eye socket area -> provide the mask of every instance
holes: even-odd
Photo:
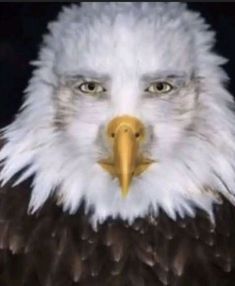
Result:
[[[145,90],[145,91],[150,93],[153,94],[162,94],[170,92],[173,88],[173,87],[169,82],[163,81],[155,81],[157,82],[152,82]]]
[[[103,85],[98,82],[94,81],[87,81],[75,86],[75,89],[79,90],[80,92],[89,94],[93,95],[102,93],[106,91],[106,90],[103,86]]]

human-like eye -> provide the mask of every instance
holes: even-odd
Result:
[[[161,81],[157,81],[159,82],[154,82],[149,85],[145,91],[150,92],[148,93],[161,94],[170,92],[173,88],[173,86],[167,82]]]
[[[84,82],[76,87],[76,89],[77,89],[82,92],[85,93],[92,94],[90,95],[97,94],[98,94],[106,91],[104,87],[99,83],[94,81],[87,81],[89,82]]]

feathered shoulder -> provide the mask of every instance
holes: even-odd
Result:
[[[196,218],[180,219],[175,222],[162,212],[157,219],[150,217],[143,219],[137,219],[132,226],[122,221],[109,221],[93,230],[82,206],[77,214],[71,215],[64,213],[60,207],[56,205],[52,196],[45,205],[33,215],[26,213],[30,196],[30,180],[12,188],[9,184],[0,189],[0,285],[10,286],[29,285],[42,286],[59,285],[63,286],[82,285],[90,286],[133,285],[146,285],[150,286],[177,285],[183,286],[192,285],[192,276],[194,285],[202,285],[202,283],[213,286],[219,281],[219,286],[226,285],[234,281],[235,273],[234,265],[235,261],[233,253],[235,249],[235,231],[231,224],[234,220],[235,214],[234,208],[227,202],[215,207],[216,225],[212,224],[210,220],[204,212],[198,212]]]

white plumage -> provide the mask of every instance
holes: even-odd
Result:
[[[72,5],[61,12],[57,20],[49,24],[49,33],[45,36],[38,60],[33,63],[36,68],[25,94],[24,104],[13,123],[3,129],[3,137],[6,143],[0,154],[3,165],[0,178],[4,184],[18,172],[24,169],[17,183],[22,181],[34,174],[31,199],[29,207],[30,212],[34,212],[40,208],[51,195],[55,193],[64,210],[74,214],[84,199],[87,210],[93,210],[92,223],[102,222],[109,217],[120,217],[131,222],[138,217],[144,217],[150,213],[157,215],[160,207],[174,220],[177,216],[194,216],[196,206],[203,209],[213,218],[213,203],[220,203],[220,194],[234,202],[235,188],[234,164],[235,160],[235,120],[232,108],[234,104],[232,96],[224,87],[227,77],[220,66],[225,63],[225,59],[212,52],[215,36],[199,14],[188,10],[184,4],[176,3],[83,3],[80,7]],[[108,154],[108,147],[103,135],[105,127],[111,119],[124,114],[137,117],[145,124],[148,139],[143,149],[155,162],[145,172],[133,179],[128,196],[123,200],[118,180],[103,170],[97,162]],[[77,87],[84,79],[97,81],[105,87],[105,92],[98,96],[92,96],[78,92]],[[171,92],[158,95],[149,94],[146,90],[150,83],[158,80],[170,82],[173,87]]]

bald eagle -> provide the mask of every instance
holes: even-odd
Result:
[[[226,60],[213,51],[215,36],[200,14],[189,10],[185,4],[157,2],[124,3],[112,2],[94,3],[66,6],[56,20],[50,23],[37,60],[33,62],[35,69],[27,87],[23,104],[13,122],[2,130],[0,158],[1,162],[0,221],[0,285],[9,286],[161,286],[235,285],[235,182],[235,120],[233,96],[226,89],[227,76],[222,67]]]

